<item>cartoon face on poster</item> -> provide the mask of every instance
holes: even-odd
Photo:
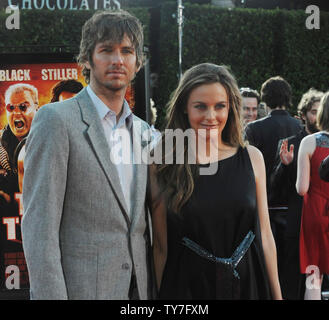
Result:
[[[22,199],[22,188],[24,171],[23,164],[26,138],[30,130],[32,121],[35,115],[42,106],[52,102],[65,100],[74,96],[87,85],[82,74],[82,68],[76,63],[44,63],[42,64],[31,64],[1,65],[0,70],[0,233],[0,282],[0,290],[28,289],[29,285],[28,273],[23,251],[20,225],[23,214]],[[133,87],[130,86],[127,91],[126,98],[132,109],[135,107]]]

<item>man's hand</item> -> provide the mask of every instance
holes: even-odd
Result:
[[[284,139],[281,146],[280,151],[280,157],[281,161],[284,165],[288,165],[293,161],[294,155],[294,146],[295,145],[291,144],[288,152],[288,139]]]

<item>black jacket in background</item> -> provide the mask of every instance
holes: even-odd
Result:
[[[299,147],[302,140],[308,133],[304,129],[295,135],[288,138],[288,151],[292,143],[294,146],[294,154],[293,161],[287,166],[281,163],[280,155],[279,154],[282,142],[281,139],[278,145],[276,160],[276,164],[271,176],[271,182],[272,198],[283,205],[288,206],[284,244],[285,242],[284,258],[284,262],[280,280],[282,293],[285,299],[292,300],[298,300],[303,299],[305,290],[305,276],[300,274],[299,253],[299,238],[301,222],[303,199],[296,191],[297,168]]]
[[[304,128],[297,134],[288,138],[288,151],[292,143],[294,146],[294,154],[293,161],[287,166],[281,163],[279,152],[282,144],[282,140],[279,141],[276,158],[276,162],[271,175],[271,179],[272,200],[285,206],[288,206],[287,227],[286,234],[290,237],[299,237],[303,198],[297,193],[296,188],[298,154],[301,141],[307,134]]]
[[[262,153],[264,158],[266,170],[266,181],[268,200],[269,206],[276,206],[278,205],[271,195],[270,177],[272,172],[273,172],[277,150],[279,140],[295,135],[302,129],[300,122],[291,116],[286,110],[271,110],[271,113],[266,117],[252,122],[247,125],[245,129],[245,139],[252,145],[258,148]]]

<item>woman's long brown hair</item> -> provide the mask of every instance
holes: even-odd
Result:
[[[185,72],[171,98],[167,105],[167,124],[166,129],[181,129],[184,131],[190,129],[188,117],[185,111],[188,99],[192,90],[202,85],[216,83],[220,83],[226,90],[229,101],[229,113],[226,125],[222,132],[222,141],[228,145],[235,147],[244,145],[242,134],[242,129],[240,116],[241,102],[241,96],[236,81],[225,66],[220,66],[209,63],[202,63],[191,68]],[[194,183],[198,175],[198,165],[188,163],[188,146],[185,138],[184,143],[184,163],[165,164],[166,153],[163,154],[162,163],[157,165],[157,176],[160,187],[167,201],[168,209],[178,214],[182,207],[192,195],[194,188]],[[166,137],[164,134],[161,139],[163,151],[166,141]],[[176,140],[174,140],[172,153],[176,153]]]

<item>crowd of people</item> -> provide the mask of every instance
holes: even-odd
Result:
[[[0,209],[4,211],[17,204],[13,199],[18,191],[23,195],[22,220],[17,243],[26,258],[29,285],[20,298],[41,299],[142,299],[275,300],[319,299],[329,271],[329,168],[329,94],[311,88],[301,97],[296,117],[290,114],[292,91],[290,84],[280,76],[271,77],[262,84],[260,91],[244,87],[239,89],[238,83],[227,67],[210,63],[203,63],[190,67],[182,76],[168,103],[166,127],[162,134],[134,115],[124,97],[128,86],[143,65],[143,29],[139,20],[127,12],[121,10],[96,13],[83,26],[78,62],[82,65],[87,87],[73,83],[62,83],[54,88],[54,98],[46,105],[39,108],[37,89],[23,82],[9,87],[5,95],[8,124],[3,130],[0,142]],[[153,163],[135,161],[138,150],[150,144],[150,156],[162,150],[160,160]],[[166,131],[176,132],[193,132],[194,139],[174,139],[169,148]],[[113,149],[128,151],[129,161],[113,163]],[[166,162],[168,154],[180,152],[184,161]],[[214,165],[217,169],[211,174],[203,174]],[[129,139],[115,139],[118,134]],[[195,161],[190,161],[191,150]]]
[[[321,284],[317,285],[317,295],[310,294],[315,286],[305,284],[311,281],[305,280],[305,276],[321,278],[321,270],[326,269],[325,265],[319,266],[319,261],[312,260],[319,269],[316,275],[310,270],[311,263],[301,265],[300,252],[305,253],[300,237],[302,212],[303,208],[303,195],[298,191],[297,176],[297,168],[299,147],[303,138],[320,130],[324,131],[317,122],[317,112],[324,93],[311,88],[303,95],[297,108],[298,113],[297,117],[298,121],[289,115],[285,108],[290,105],[291,95],[291,89],[288,83],[282,78],[273,78],[266,81],[262,86],[262,100],[269,105],[272,110],[267,117],[246,126],[246,136],[250,143],[256,146],[262,151],[267,169],[267,187],[269,211],[273,235],[274,235],[278,253],[278,264],[280,281],[283,295],[287,299],[309,299],[316,297],[321,300]],[[327,257],[328,242],[319,243],[317,248],[321,247],[321,261]],[[309,179],[313,175],[313,179],[319,178],[318,165],[313,173],[308,172]],[[270,82],[274,83],[269,91],[264,93],[264,89]],[[309,232],[306,243],[315,242]],[[307,247],[308,255],[314,256],[312,247]],[[325,106],[325,98],[323,99],[321,111]],[[299,170],[305,173],[304,169],[299,164]],[[325,210],[320,211],[320,215],[326,215]],[[321,188],[325,192],[325,182]],[[326,238],[326,230],[321,233]],[[313,225],[310,229],[317,232]],[[311,191],[308,184],[306,191]],[[322,227],[326,229],[326,222]],[[257,132],[256,137],[252,132]],[[283,117],[279,118],[279,112]],[[270,106],[281,106],[274,108]]]

